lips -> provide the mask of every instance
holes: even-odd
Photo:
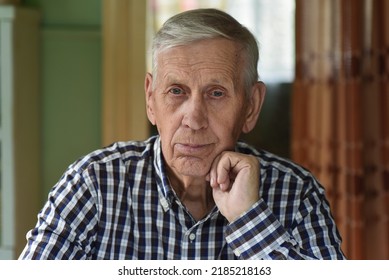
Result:
[[[189,155],[193,155],[200,154],[205,152],[210,148],[212,144],[195,144],[191,143],[191,144],[182,143],[179,143],[175,144],[175,150],[182,154]]]

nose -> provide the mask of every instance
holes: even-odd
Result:
[[[203,129],[208,127],[208,116],[206,103],[202,95],[192,95],[186,102],[186,106],[184,106],[184,116],[182,122],[183,125],[193,130],[198,130]]]

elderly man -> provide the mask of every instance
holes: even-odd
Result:
[[[265,85],[257,80],[258,49],[256,40],[248,30],[226,13],[212,9],[200,9],[181,13],[168,20],[157,34],[153,42],[153,73],[146,74],[145,85],[148,119],[158,130],[158,134],[143,142],[120,142],[87,155],[71,165],[49,194],[49,198],[39,215],[36,227],[27,234],[28,242],[20,259],[340,259],[345,258],[340,248],[341,241],[322,187],[309,172],[291,162],[264,151],[259,151],[238,141],[240,135],[251,131],[256,124],[265,95]]]

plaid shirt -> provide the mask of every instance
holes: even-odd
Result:
[[[261,165],[260,194],[261,199],[250,209],[235,221],[229,224],[216,207],[202,220],[196,221],[186,209],[170,186],[166,175],[159,136],[154,136],[144,142],[120,142],[90,154],[71,165],[51,191],[47,202],[39,214],[36,227],[27,234],[27,244],[19,259],[340,259],[344,258],[340,248],[341,241],[322,188],[312,175],[299,166],[264,151],[257,151],[242,142],[237,144],[236,151],[257,156]]]

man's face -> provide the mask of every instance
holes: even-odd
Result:
[[[161,139],[163,155],[169,169],[178,176],[205,177],[209,171],[214,158],[224,150],[233,150],[247,118],[247,107],[242,77],[242,61],[236,44],[226,39],[212,39],[196,42],[186,46],[173,47],[158,54],[157,61],[158,65],[155,77],[148,75],[145,83],[148,114],[149,120],[157,126]]]

